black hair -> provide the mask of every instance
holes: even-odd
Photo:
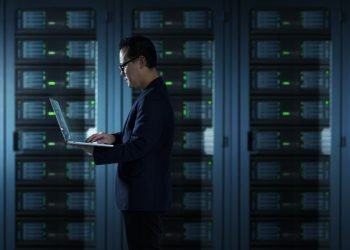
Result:
[[[150,68],[156,67],[157,63],[157,54],[154,45],[151,40],[145,37],[141,36],[131,36],[133,37],[122,38],[119,44],[119,48],[120,50],[124,48],[128,49],[127,50],[126,56],[130,59],[135,58],[140,56],[144,56],[146,60],[146,65],[149,69]]]

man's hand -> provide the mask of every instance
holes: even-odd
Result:
[[[113,135],[100,132],[95,134],[94,134],[87,138],[85,141],[91,143],[95,142],[107,144],[112,144],[115,142],[115,138]],[[79,148],[85,151],[87,154],[92,155],[93,155],[94,149],[94,147],[92,146],[74,145],[74,147]]]
[[[87,142],[95,142],[107,144],[113,144],[115,141],[115,137],[113,135],[100,132],[95,134],[94,134],[87,138],[86,141]]]

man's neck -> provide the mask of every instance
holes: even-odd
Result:
[[[157,78],[158,78],[158,73],[156,69],[151,69],[153,70],[150,70],[149,74],[146,74],[144,81],[144,83],[141,88],[142,90],[146,88],[147,88],[147,87],[151,82]]]

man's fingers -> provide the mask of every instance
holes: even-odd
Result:
[[[91,135],[91,136],[86,139],[86,142],[97,142],[95,141],[106,143],[104,142],[108,142],[107,137],[108,139],[107,135],[101,132],[99,132],[99,133]]]
[[[93,140],[96,141],[100,143],[105,143],[105,138],[103,137],[98,137]]]
[[[114,142],[114,136],[112,135],[100,132],[95,134],[94,134],[87,138],[86,141],[87,142],[95,142],[111,144]]]
[[[100,138],[102,136],[99,134],[94,134],[92,135],[85,140],[88,142],[92,142],[96,141],[96,138]]]

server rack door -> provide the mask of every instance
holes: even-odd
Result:
[[[6,69],[6,129],[7,133],[6,164],[6,249],[88,249],[105,249],[104,231],[105,173],[103,168],[96,170],[92,159],[81,151],[65,144],[47,97],[55,97],[59,102],[70,129],[71,139],[83,142],[88,133],[104,128],[105,120],[104,110],[105,104],[105,78],[102,70],[105,66],[105,31],[103,19],[103,3],[98,6],[94,3],[76,1],[74,4],[50,3],[37,5],[33,2],[21,3],[13,1],[7,6]]]
[[[124,7],[125,35],[143,35],[149,37],[155,44],[158,56],[158,71],[163,78],[170,94],[175,113],[176,121],[175,137],[172,162],[173,196],[173,206],[165,218],[165,232],[162,243],[163,249],[213,249],[215,240],[219,241],[222,236],[221,212],[223,208],[220,193],[216,198],[217,204],[213,203],[214,192],[222,189],[223,184],[221,179],[222,167],[222,151],[216,147],[218,139],[222,135],[222,131],[216,125],[221,114],[220,105],[223,101],[221,96],[217,98],[222,92],[219,88],[224,86],[216,80],[221,79],[222,75],[218,77],[216,71],[218,67],[216,64],[220,55],[216,55],[221,40],[215,36],[214,28],[217,23],[217,10],[222,7],[220,2],[214,7],[212,3],[193,1],[189,3],[182,2],[175,5],[168,3],[134,1],[126,3]],[[131,97],[127,100],[128,107],[138,95],[137,91],[125,93]],[[213,231],[214,216],[220,226],[216,226],[217,232]],[[214,176],[220,178],[219,183],[214,182]],[[215,216],[214,207],[218,210]]]
[[[0,0],[0,15],[1,19],[0,30],[0,71],[0,98],[1,102],[0,109],[0,141],[3,142],[0,146],[0,184],[1,182],[0,189],[0,243],[0,248],[5,249],[4,233],[5,221],[4,205],[5,197],[5,175],[4,177],[5,155],[4,153],[5,149],[5,131],[4,127],[5,115],[4,94],[5,96],[4,73],[4,69],[5,63],[4,53],[5,49],[4,42],[4,34],[5,20],[4,16],[5,4],[3,0]]]
[[[241,223],[246,234],[243,238],[241,249],[330,249],[338,244],[336,228],[340,225],[337,205],[339,201],[339,153],[334,139],[339,133],[339,113],[335,110],[339,108],[339,87],[334,80],[340,78],[333,75],[337,72],[333,62],[339,58],[335,50],[337,41],[334,30],[335,26],[333,16],[337,13],[328,5],[306,5],[295,0],[292,7],[271,1],[262,3],[243,3],[244,25],[241,41],[244,53],[242,60],[242,97],[242,124],[243,136],[247,136],[242,144],[242,207],[243,214]]]

